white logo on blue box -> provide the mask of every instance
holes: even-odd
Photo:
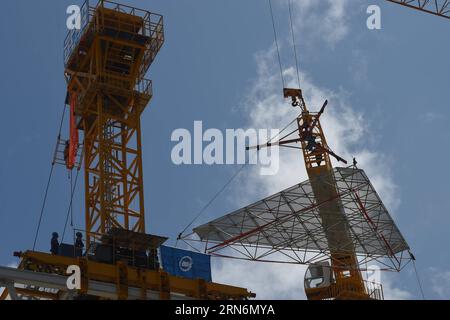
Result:
[[[192,258],[188,256],[185,256],[181,258],[179,262],[179,267],[181,271],[186,272],[190,271],[192,268],[193,264],[193,260]]]

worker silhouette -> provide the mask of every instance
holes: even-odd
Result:
[[[316,137],[311,133],[307,135],[305,139],[307,142],[307,144],[306,149],[311,152],[315,151],[317,149],[318,143],[316,141]]]
[[[77,232],[76,234],[75,247],[75,254],[77,257],[81,257],[83,253],[84,245],[82,237],[83,237],[81,232]]]
[[[50,252],[54,255],[58,255],[59,253],[59,243],[58,239],[59,237],[58,233],[54,232],[53,231],[51,242],[51,247]]]

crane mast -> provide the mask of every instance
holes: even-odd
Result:
[[[78,128],[84,132],[85,213],[88,246],[113,228],[118,228],[145,234],[145,217],[142,170],[141,130],[140,117],[152,97],[152,82],[143,77],[156,56],[164,41],[162,16],[150,13],[145,16],[131,15],[100,6],[96,11],[93,18],[96,22],[95,29],[89,30],[80,42],[78,50],[74,50],[66,65],[66,77],[68,85],[68,93],[75,105],[75,114]]]
[[[355,251],[351,244],[350,233],[333,176],[333,169],[330,157],[330,153],[341,161],[346,161],[333,153],[329,148],[319,119],[325,108],[326,103],[319,113],[315,114],[309,112],[301,91],[297,89],[284,89],[284,98],[292,98],[293,106],[300,106],[301,114],[297,119],[301,145],[307,173],[317,202],[319,206],[319,213],[327,238],[331,259],[331,268],[335,282],[324,288],[317,288],[305,290],[309,299],[327,299],[331,298],[344,299],[367,299],[368,297],[358,263]]]

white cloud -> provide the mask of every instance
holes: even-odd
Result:
[[[425,122],[429,124],[432,123],[436,123],[436,122],[441,120],[445,120],[445,116],[437,112],[429,111],[428,111],[421,115],[421,118],[425,120]]]
[[[428,268],[431,270],[427,273],[430,275],[431,284],[431,288],[432,292],[436,295],[438,299],[449,299],[450,297],[450,271],[442,271],[436,268]]]
[[[370,134],[366,126],[367,122],[361,113],[348,105],[345,92],[337,92],[316,86],[306,73],[301,73],[302,87],[306,102],[310,110],[317,111],[328,98],[329,103],[325,113],[322,118],[322,123],[329,145],[335,152],[348,160],[355,156],[359,164],[367,173],[386,204],[391,209],[395,209],[399,203],[396,193],[397,187],[390,177],[390,159],[384,155],[356,145],[361,145]],[[248,115],[248,127],[261,128],[282,128],[298,116],[299,109],[290,107],[289,102],[282,97],[279,77],[276,72],[269,67],[274,58],[274,49],[257,55],[258,74],[256,80],[244,102],[242,107]],[[250,201],[256,200],[255,197],[265,196],[289,187],[306,179],[306,175],[301,150],[281,149],[280,154],[280,170],[278,174],[273,176],[259,176],[257,167],[252,167],[247,175],[241,178],[241,190],[237,193],[241,196],[240,203],[246,205]],[[294,68],[289,68],[283,72],[289,86],[295,87],[296,77]],[[344,165],[339,163],[333,159],[336,165]],[[258,186],[257,190],[251,186]]]
[[[306,267],[301,265],[271,264],[238,260],[217,260],[213,259],[213,273],[214,281],[240,287],[245,287],[250,291],[257,294],[257,299],[294,300],[298,300],[306,298],[303,288],[303,279]]]
[[[364,85],[368,86],[369,72],[369,59],[367,53],[362,50],[356,49],[351,51],[352,61],[348,69],[352,75],[355,84],[360,86]]]
[[[350,30],[349,24],[350,14],[349,6],[354,4],[354,0],[328,0],[324,1],[310,0],[293,0],[293,9],[295,28],[297,34],[302,36],[306,43],[310,44],[318,40],[323,41],[333,48],[337,43],[341,41],[349,34]],[[286,3],[284,0],[280,3]]]
[[[413,295],[408,291],[400,288],[396,285],[396,275],[398,275],[399,274],[383,273],[381,279],[381,280],[383,287],[384,296],[385,300],[405,300],[412,299]]]

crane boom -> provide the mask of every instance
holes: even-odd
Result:
[[[387,1],[401,5],[424,12],[428,13],[449,19],[450,19],[450,0],[387,0]]]

